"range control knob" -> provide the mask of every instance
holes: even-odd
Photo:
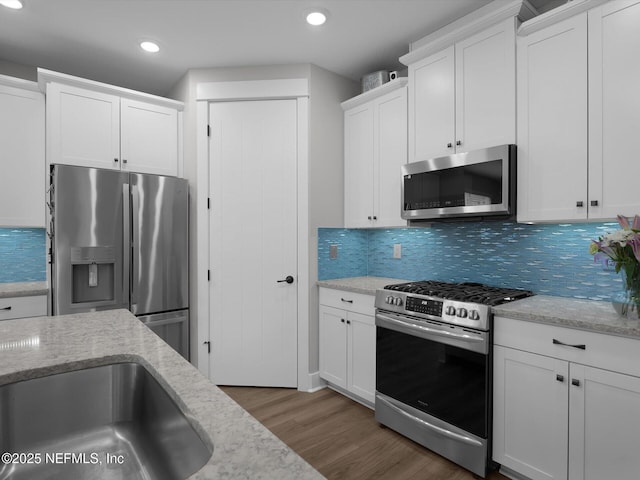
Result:
[[[448,315],[455,316],[456,312],[456,310],[454,306],[448,306],[445,311],[446,315]]]
[[[463,308],[458,308],[456,313],[458,317],[462,318],[466,318],[468,314],[468,313],[467,309]]]
[[[396,297],[394,300],[394,304],[397,306],[401,306],[402,304],[402,299],[400,297]]]
[[[480,316],[477,310],[473,310],[473,309],[469,311],[469,318],[472,320],[476,321],[480,319]]]
[[[386,297],[385,302],[388,304],[393,304],[394,297],[389,295],[389,296]]]

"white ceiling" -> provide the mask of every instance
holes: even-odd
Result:
[[[366,73],[378,70],[398,70],[403,68],[397,58],[406,53],[410,43],[487,4],[491,0],[23,0],[24,9],[15,11],[0,7],[0,60],[41,67],[159,95],[167,95],[172,86],[191,68],[223,67],[312,63],[357,81]],[[329,20],[324,27],[311,27],[304,23],[304,12],[315,5],[329,10]],[[160,44],[162,51],[154,56],[141,51],[137,44],[144,39],[151,39]]]

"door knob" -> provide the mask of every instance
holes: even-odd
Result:
[[[290,284],[294,282],[294,277],[289,275],[285,279],[279,280],[278,279],[277,283],[285,283]]]

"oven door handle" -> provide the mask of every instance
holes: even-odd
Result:
[[[486,341],[485,338],[439,330],[420,325],[412,324],[399,320],[393,318],[383,314],[377,313],[375,318],[406,329],[410,331],[412,330],[423,333],[436,335],[459,340],[466,342],[474,342],[481,343]]]
[[[432,424],[426,421],[408,413],[385,399],[377,395],[377,400],[384,403],[388,407],[412,421],[417,422],[424,427],[450,439],[476,447],[482,447],[482,443],[478,440],[446,429]]]

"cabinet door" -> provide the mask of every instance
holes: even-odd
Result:
[[[455,127],[454,45],[436,54],[432,55],[409,67],[410,86],[409,101],[409,162],[424,160],[454,153]]]
[[[321,305],[319,309],[319,355],[320,377],[342,388],[347,388],[347,366],[346,313],[345,311]]]
[[[0,225],[18,227],[45,227],[45,123],[44,96],[38,92],[0,85],[0,160],[3,164],[0,179]]]
[[[171,108],[123,98],[121,102],[121,143],[122,169],[133,172],[177,176],[178,170],[178,122],[177,111]]]
[[[48,83],[46,97],[47,115],[47,146],[48,164],[63,164],[112,169],[120,169],[120,97],[55,83]]]
[[[369,103],[345,112],[345,226],[349,228],[368,227],[372,225],[373,209],[373,200],[374,142],[374,109],[373,104]]]
[[[455,50],[456,104],[456,129],[455,134],[456,152],[468,151],[498,145],[515,143],[516,95],[515,19],[512,18],[456,44]]]
[[[494,375],[493,460],[533,480],[567,479],[568,417],[568,362],[509,348],[494,346]]]
[[[373,404],[375,400],[375,360],[376,330],[374,317],[350,312],[348,312],[348,362],[347,366],[348,390],[365,400]]]
[[[640,441],[640,378],[576,364],[571,364],[569,447],[569,479],[574,480],[598,480],[609,478],[619,480],[637,480],[640,470],[640,457],[637,452]]]
[[[638,192],[638,180],[640,176],[640,163],[633,140],[640,130],[640,64],[637,60],[640,49],[640,2],[624,0],[610,2],[589,12],[589,198],[590,202],[589,213],[590,218],[612,219],[619,214],[632,216],[640,211],[640,196]]]
[[[577,220],[587,218],[587,20],[584,13],[527,36],[518,38],[518,221],[530,221]]]
[[[375,142],[376,160],[374,164],[374,214],[377,218],[374,226],[381,227],[406,226],[406,221],[401,218],[401,166],[407,162],[407,91],[405,87],[384,96],[376,101],[376,109],[375,122],[376,132],[374,136]]]

